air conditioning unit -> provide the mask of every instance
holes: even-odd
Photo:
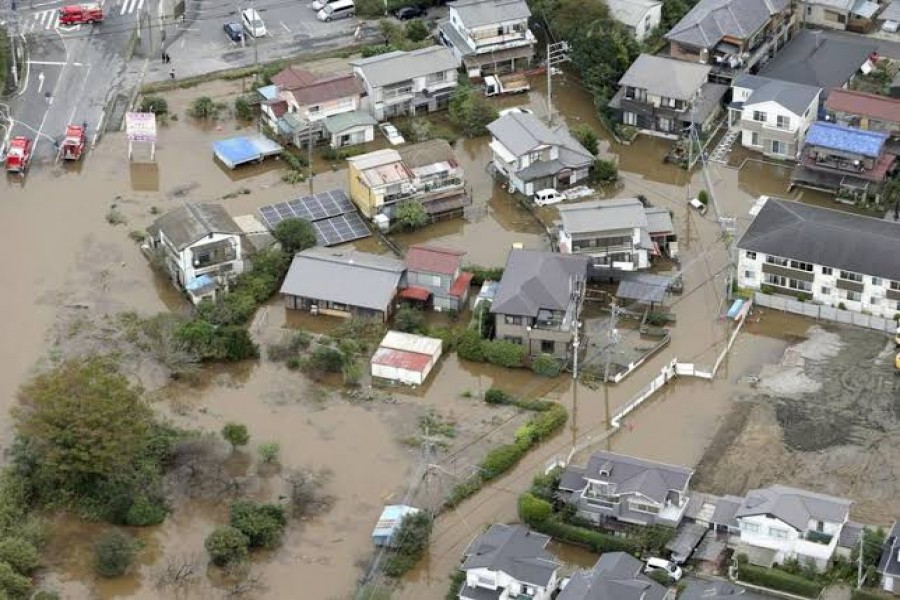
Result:
[[[313,315],[317,315],[318,313],[318,306],[316,305],[310,305],[310,313]]]

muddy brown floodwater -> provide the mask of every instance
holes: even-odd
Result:
[[[573,443],[602,436],[607,418],[602,392],[579,386],[576,408],[570,379],[540,380],[529,373],[468,364],[450,354],[423,389],[380,391],[367,401],[353,401],[266,360],[206,370],[198,382],[174,385],[151,375],[141,379],[161,412],[180,425],[215,431],[231,419],[248,424],[253,444],[278,441],[283,470],[308,467],[332,473],[326,490],[337,499],[331,511],[291,528],[281,549],[254,559],[264,585],[259,597],[340,598],[351,592],[371,554],[369,535],[383,504],[400,500],[424,454],[415,442],[423,415],[434,414],[454,426],[455,437],[448,437],[431,459],[443,470],[425,480],[436,498],[449,489],[499,440],[511,439],[523,416],[512,410],[490,408],[472,397],[495,385],[516,394],[552,397],[567,406],[573,415],[566,431],[529,454],[514,471],[456,509],[439,516],[427,558],[402,584],[400,598],[439,600],[466,544],[488,523],[515,519],[515,498],[551,459],[567,455]],[[7,288],[0,298],[0,310],[6,321],[0,355],[0,440],[10,442],[9,412],[20,384],[50,356],[73,353],[72,315],[99,317],[129,310],[145,314],[189,309],[167,281],[153,272],[127,233],[147,227],[155,216],[186,201],[221,201],[234,216],[252,213],[260,206],[309,193],[309,184],[291,186],[282,182],[283,165],[276,160],[230,172],[213,163],[210,143],[239,129],[229,117],[212,126],[200,126],[185,116],[191,100],[204,94],[229,105],[241,82],[216,82],[164,94],[177,118],[161,128],[156,164],[127,163],[123,135],[109,133],[75,170],[36,163],[26,179],[0,181],[0,215],[6,231],[0,242]],[[629,378],[610,389],[610,410],[620,407],[671,358],[711,366],[730,329],[716,317],[723,310],[726,254],[718,240],[718,224],[687,211],[685,200],[703,185],[702,178],[661,163],[667,144],[643,137],[627,148],[611,142],[596,120],[589,96],[573,82],[558,77],[553,102],[569,124],[588,123],[602,134],[602,152],[617,154],[623,181],[605,196],[645,195],[652,203],[672,209],[682,242],[685,293],[669,302],[678,322],[672,344]],[[608,442],[614,450],[694,465],[744,388],[737,381],[779,357],[788,341],[751,333],[741,335],[717,382],[687,382],[669,388],[627,420],[627,426]],[[153,574],[171,557],[204,557],[203,538],[225,518],[223,505],[180,501],[163,525],[135,532],[146,542],[139,566],[130,576],[100,583],[90,572],[90,544],[102,527],[63,514],[53,518],[54,540],[48,576],[66,598],[158,598],[166,595],[153,586]],[[427,241],[468,251],[467,261],[488,266],[502,266],[512,243],[546,249],[546,235],[530,214],[492,183],[486,169],[491,156],[485,139],[457,141],[456,151],[473,189],[474,205],[466,217],[399,237],[401,245]],[[748,211],[758,193],[785,194],[787,172],[753,164],[740,171],[716,165],[710,169],[720,207],[746,224]],[[276,300],[265,307],[254,332],[261,341],[276,339],[285,328],[326,332],[334,323],[286,312]],[[320,161],[316,163],[315,191],[347,186],[345,169]],[[541,84],[525,99],[540,115],[546,112]],[[190,597],[220,597],[222,592],[203,580]],[[387,252],[374,238],[357,243],[359,249]],[[112,207],[128,222],[114,226],[106,221]],[[591,557],[582,556],[572,561],[589,566]]]

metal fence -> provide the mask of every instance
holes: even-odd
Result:
[[[810,303],[783,296],[762,294],[761,292],[754,292],[754,303],[758,305],[815,319],[857,326],[893,334],[897,328],[897,322],[893,320],[828,306]]]

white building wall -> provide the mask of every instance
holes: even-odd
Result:
[[[802,562],[812,558],[820,568],[825,568],[834,553],[837,544],[841,524],[825,524],[831,526],[833,532],[831,542],[827,545],[804,540],[801,533],[783,521],[763,515],[755,515],[738,519],[740,527],[740,538],[742,543],[757,547],[768,548],[776,551],[775,562],[782,563],[788,559],[798,559]]]
[[[662,17],[662,4],[650,8],[642,18],[640,22],[635,28],[635,36],[638,41],[643,41],[654,29],[660,25]]]
[[[180,271],[182,278],[182,285],[186,286],[195,279],[204,274],[214,274],[218,273],[222,265],[233,264],[232,270],[228,274],[229,276],[241,274],[244,269],[242,242],[240,235],[212,234],[177,253],[176,267]],[[236,260],[204,267],[195,268],[192,261],[193,249],[196,247],[231,239],[235,246]],[[170,249],[174,249],[174,245],[169,242],[164,233],[160,232],[160,238],[164,246]]]
[[[552,593],[558,585],[557,573],[554,573],[547,587],[534,586],[525,582],[521,582],[501,571],[497,572],[486,569],[471,569],[467,572],[466,583],[472,587],[479,587],[492,590],[503,589],[507,591],[501,596],[502,600],[514,599],[518,594],[526,594],[526,587],[530,593],[534,600],[550,600]]]

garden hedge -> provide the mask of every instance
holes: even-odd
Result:
[[[742,564],[739,568],[738,577],[740,581],[815,599],[822,592],[823,584],[812,581],[800,576],[794,575],[778,569],[767,569],[746,564]]]

